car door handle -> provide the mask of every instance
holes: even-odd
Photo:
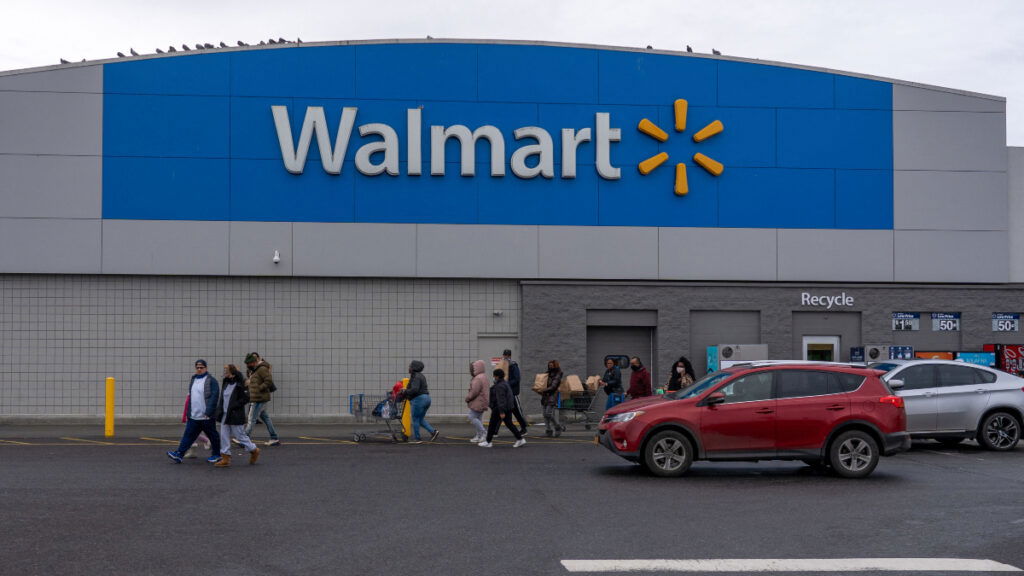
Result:
[[[935,395],[935,393],[930,391],[929,392],[925,392],[923,395],[926,397],[931,397]]]
[[[983,394],[989,392],[989,390],[983,389],[977,389],[976,392],[980,394]]]
[[[826,410],[833,411],[837,411],[845,409],[845,406],[841,405],[834,405],[827,407]]]
[[[761,409],[754,412],[757,414],[770,414],[774,412],[774,410],[765,408],[766,409]]]

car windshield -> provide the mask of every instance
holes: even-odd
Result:
[[[664,397],[668,399],[683,399],[698,396],[726,378],[732,375],[732,372],[718,371],[708,375],[691,385],[680,390],[666,394]]]
[[[900,364],[881,362],[876,363],[869,364],[869,368],[877,370],[882,370],[888,372],[900,366]]]

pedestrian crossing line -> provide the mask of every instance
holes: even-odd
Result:
[[[147,437],[140,437],[140,440],[155,442],[169,444],[176,445],[180,442],[174,440],[157,438]]]
[[[316,441],[324,442],[333,444],[354,445],[359,443],[351,441],[335,439],[315,437],[301,436],[300,435],[300,439]],[[291,444],[295,444],[293,441]]]
[[[647,572],[849,572],[872,571],[927,572],[1022,572],[1020,568],[991,560],[950,558],[833,558],[829,559],[685,559],[581,560],[562,560],[561,564],[569,572],[604,573]]]
[[[106,445],[111,446],[117,443],[85,439],[74,437],[62,437],[59,439],[69,441],[87,443],[87,444]]]

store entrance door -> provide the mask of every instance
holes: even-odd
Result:
[[[840,355],[840,336],[804,336],[802,339],[803,354],[802,359],[806,361],[831,362],[839,361]]]

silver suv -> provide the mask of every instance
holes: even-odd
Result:
[[[882,378],[906,402],[907,428],[913,438],[932,438],[950,447],[972,437],[986,449],[1003,451],[1013,449],[1020,439],[1024,412],[1024,379],[994,369],[961,362],[938,360],[892,360],[870,364],[871,368],[888,371]]]

